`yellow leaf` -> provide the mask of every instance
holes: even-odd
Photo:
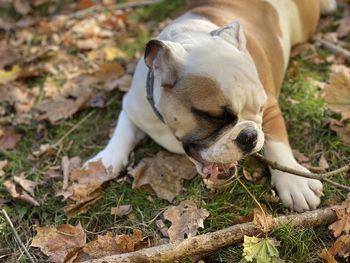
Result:
[[[19,75],[21,71],[21,68],[17,65],[16,65],[11,68],[11,69],[7,71],[8,70],[0,70],[0,84],[6,84],[16,79]]]

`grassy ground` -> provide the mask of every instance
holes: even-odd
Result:
[[[69,223],[74,225],[79,221],[87,231],[88,240],[95,239],[97,235],[106,230],[111,230],[116,233],[129,233],[134,226],[141,229],[145,236],[159,237],[161,235],[154,224],[148,223],[169,204],[159,199],[154,194],[132,189],[129,183],[112,182],[104,189],[105,195],[86,214],[67,220],[62,209],[65,204],[53,194],[62,185],[61,181],[43,178],[49,166],[59,165],[62,156],[67,155],[71,157],[78,155],[86,159],[92,156],[104,147],[109,137],[109,128],[113,127],[121,105],[122,94],[115,92],[109,95],[115,98],[109,106],[94,111],[90,117],[65,139],[61,150],[53,152],[33,164],[28,158],[33,149],[42,143],[54,143],[67,133],[69,129],[85,117],[92,110],[86,110],[59,124],[48,128],[48,137],[37,133],[37,124],[19,127],[25,135],[14,151],[0,153],[0,159],[8,159],[11,163],[6,171],[9,176],[17,175],[23,171],[27,171],[33,181],[44,181],[36,190],[35,194],[42,202],[42,206],[34,208],[22,202],[13,202],[5,207],[22,239],[29,242],[34,234],[33,225],[38,222],[42,225]],[[299,73],[285,80],[281,97],[281,104],[287,123],[292,147],[310,157],[315,165],[323,152],[330,165],[330,169],[339,168],[350,161],[350,148],[342,144],[336,134],[330,130],[326,123],[331,113],[326,110],[325,104],[319,95],[320,91],[306,80],[308,76],[325,82],[329,76],[328,65],[316,65],[300,57],[295,59],[300,65]],[[252,198],[237,180],[223,193],[217,194],[210,193],[205,187],[201,179],[197,177],[185,185],[187,192],[174,200],[174,205],[185,199],[194,200],[200,207],[204,207],[210,212],[210,216],[205,222],[204,233],[220,229],[232,225],[236,217],[249,214],[256,205]],[[286,227],[274,230],[270,236],[282,241],[279,250],[282,258],[289,262],[322,262],[318,257],[318,253],[331,239],[326,226],[313,229],[293,228]],[[156,17],[160,20],[180,11],[185,1],[169,1],[162,4],[138,11],[134,18],[145,20]],[[266,205],[275,214],[287,214],[288,212],[281,204],[268,201],[265,197],[271,190],[269,182],[257,186],[241,177],[240,179],[259,202]],[[11,248],[12,256],[6,258],[7,262],[26,261],[20,252],[9,227],[0,214],[0,248]],[[237,262],[241,259],[242,247],[238,246],[218,251],[209,256],[206,262]],[[118,204],[133,204],[134,218],[116,219],[110,215],[110,209]],[[161,148],[148,139],[136,148],[136,160]],[[142,49],[149,36],[139,35],[131,45],[120,47],[130,55]],[[344,197],[345,193],[325,185],[325,195],[322,205],[335,196]],[[5,178],[0,178],[0,197],[10,198],[2,185]],[[30,251],[42,262],[46,262],[40,252],[34,248]],[[336,178],[338,182],[348,183],[344,179]],[[319,50],[321,56],[326,56],[327,52]]]

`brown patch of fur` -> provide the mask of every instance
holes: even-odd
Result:
[[[320,15],[320,0],[293,0],[296,4],[297,5],[300,17],[302,29],[302,40],[300,41],[305,41],[312,36],[316,29]]]
[[[212,133],[216,129],[215,124],[198,118],[192,113],[191,108],[194,107],[197,109],[207,112],[215,116],[220,114],[223,111],[221,107],[229,104],[217,82],[209,78],[200,76],[187,76],[180,79],[174,88],[165,88],[160,101],[159,107],[164,114],[163,116],[168,126],[177,137],[186,140],[194,140],[204,138]]]

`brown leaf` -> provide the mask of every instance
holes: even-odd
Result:
[[[81,161],[80,157],[74,157],[70,159],[66,156],[63,156],[61,162],[61,166],[63,174],[63,190],[66,190],[68,186],[69,175],[71,171],[75,170],[81,167]]]
[[[303,163],[309,162],[310,160],[310,158],[306,156],[302,153],[299,151],[295,149],[292,150],[294,156],[298,162]]]
[[[13,5],[14,3],[14,7],[16,11],[16,12],[22,15],[27,15],[31,10],[30,2],[26,0],[14,0]]]
[[[325,260],[326,262],[327,263],[338,263],[337,259],[336,261],[334,257],[331,253],[330,253],[328,249],[324,248],[319,255],[320,258]]]
[[[337,237],[341,235],[341,233],[348,234],[350,233],[350,202],[348,201],[343,204],[342,208],[337,209],[336,212],[338,219],[338,220],[329,226],[329,229],[333,231],[333,235],[336,237]]]
[[[344,143],[350,145],[350,122],[346,124],[344,124],[341,122],[331,118],[330,125],[331,130],[335,131]]]
[[[4,176],[5,175],[4,168],[7,166],[8,162],[7,160],[1,160],[0,163],[0,177]]]
[[[144,158],[130,173],[134,178],[132,189],[139,188],[143,186],[150,186],[154,190],[158,197],[172,202],[173,199],[182,192],[182,186],[184,179],[189,180],[193,178],[196,174],[196,170],[194,166],[185,156],[181,155],[171,154],[162,150],[154,157]]]
[[[249,214],[242,216],[235,216],[232,221],[232,225],[245,223],[253,221],[254,216],[253,212],[250,212]]]
[[[28,203],[35,206],[39,206],[39,203],[32,197],[27,193],[24,190],[22,193],[18,193],[16,187],[16,186],[12,181],[8,180],[5,180],[3,184],[11,196],[13,198],[16,200],[20,200]]]
[[[11,66],[18,63],[19,62],[20,56],[18,52],[15,52],[15,49],[7,44],[5,41],[0,41],[0,70],[1,70],[6,66]]]
[[[65,97],[58,96],[51,100],[45,100],[35,107],[35,108],[44,113],[39,117],[39,120],[43,120],[47,119],[53,124],[62,119],[70,117],[84,107],[84,106],[88,99],[86,97],[82,97],[77,99],[63,98]]]
[[[22,136],[18,133],[17,132],[15,128],[11,126],[7,126],[7,127],[0,128],[0,150],[11,150],[15,148],[17,143],[20,141],[21,137]]]
[[[26,173],[21,173],[20,176],[14,176],[14,181],[18,184],[27,192],[33,197],[34,197],[34,189],[37,185],[37,183],[30,180],[26,179],[24,175]]]
[[[97,201],[97,199],[101,197],[101,186],[106,182],[114,178],[114,176],[110,168],[106,169],[102,164],[101,160],[89,163],[87,169],[76,169],[71,171],[69,177],[69,184],[65,192],[61,193],[65,198],[65,199],[69,198],[72,203],[67,205],[65,208],[65,212],[69,218],[74,216],[79,213],[85,212],[90,205]]]
[[[258,159],[252,156],[247,156],[249,157],[245,158],[243,170],[243,174],[245,178],[249,181],[254,182],[260,184],[265,182],[266,181],[266,177],[264,175],[265,165]]]
[[[343,17],[338,28],[337,29],[337,34],[338,38],[343,38],[349,35],[350,31],[350,7],[348,6],[347,6],[344,12]]]
[[[121,235],[113,236],[112,232],[107,232],[104,236],[99,235],[96,240],[92,241],[88,243],[84,246],[83,251],[86,255],[82,254],[78,256],[85,259],[83,260],[96,259],[116,254],[131,252],[143,247],[142,243],[143,239],[141,231],[135,228],[132,235]]]
[[[350,235],[348,234],[344,235],[343,235],[338,238],[337,239],[333,245],[329,250],[330,254],[334,256],[337,255],[344,258],[348,258],[350,254]]]
[[[117,217],[121,217],[127,215],[132,212],[132,206],[130,205],[120,205],[122,206],[112,207],[111,210],[111,215],[113,215]]]
[[[86,235],[83,229],[80,224],[74,226],[67,224],[62,225],[43,227],[36,227],[37,235],[32,239],[31,247],[38,247],[45,255],[49,256],[49,261],[58,263],[62,262],[70,262],[74,259],[81,248],[85,245],[86,241]]]
[[[324,97],[327,103],[329,108],[336,112],[340,113],[342,117],[342,120],[350,119],[350,68],[343,66],[338,66],[336,67],[332,67],[333,71],[331,76],[329,85],[326,85],[324,92]]]
[[[181,202],[178,206],[172,206],[167,209],[164,213],[165,219],[169,220],[172,224],[168,231],[169,236],[170,238],[170,242],[178,241],[179,240],[183,240],[186,238],[190,238],[197,235],[198,228],[204,228],[204,220],[209,216],[209,212],[205,209],[198,209],[196,204],[190,200],[186,200]]]
[[[320,169],[321,167],[322,171],[326,171],[329,167],[329,165],[323,154],[322,154],[319,160],[319,164],[318,162]]]
[[[105,86],[105,90],[110,91],[114,90],[114,89],[118,88],[119,91],[123,92],[127,92],[131,86],[132,76],[127,74],[116,80],[113,80],[109,82],[106,82]]]
[[[292,49],[291,56],[292,58],[297,57],[297,56],[306,54],[308,51],[312,51],[312,53],[316,53],[316,49],[314,45],[310,43],[304,43],[302,44],[297,45]]]
[[[265,210],[263,210],[259,207],[254,209],[254,214],[253,223],[260,226],[263,232],[267,233],[271,230],[273,223],[273,219],[272,215],[268,213],[264,207],[264,206],[261,207]]]
[[[115,238],[111,232],[108,232],[104,235],[98,235],[96,240],[94,240],[86,244],[83,249],[83,252],[87,254],[87,256],[85,256],[84,261],[90,259],[97,259],[103,257],[109,256],[115,254],[119,254],[118,251],[117,245],[115,241]],[[84,255],[78,255],[81,257]]]

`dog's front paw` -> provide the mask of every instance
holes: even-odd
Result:
[[[311,210],[315,209],[320,203],[320,198],[323,194],[322,189],[323,188],[322,183],[318,180],[310,179],[303,177],[298,176],[275,170],[272,170],[272,185],[276,187],[280,198],[284,205],[293,211],[302,212],[307,210]],[[302,171],[309,171],[303,167],[298,165],[298,167],[292,167]]]
[[[125,161],[124,158],[119,158],[114,152],[114,154],[109,152],[105,150],[104,150],[100,152],[95,156],[89,160],[84,163],[83,168],[87,168],[89,162],[95,162],[101,160],[105,168],[112,168],[113,175],[117,176],[127,164],[127,157]]]

